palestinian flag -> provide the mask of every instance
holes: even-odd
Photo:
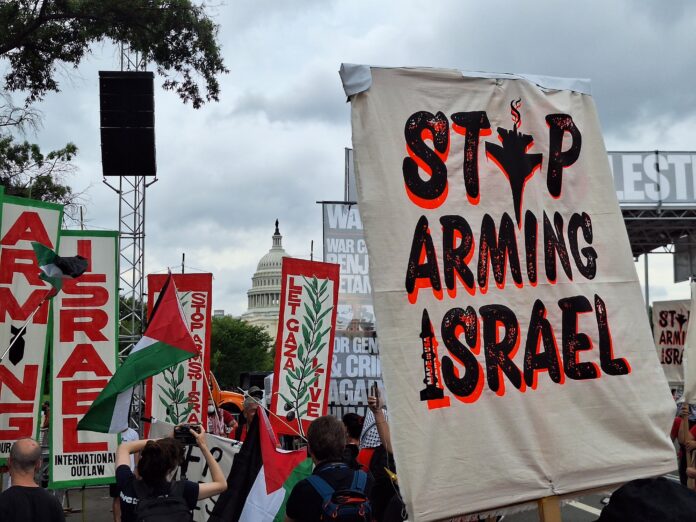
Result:
[[[283,522],[285,518],[285,505],[294,485],[311,474],[313,466],[312,460],[308,458],[306,449],[291,451],[281,450],[276,447],[276,439],[269,421],[263,408],[259,408],[240,451],[235,457],[228,479],[228,489],[219,498],[209,519],[210,522]]]
[[[127,428],[131,400],[134,386],[145,379],[198,354],[198,350],[186,323],[171,273],[157,300],[144,335],[134,347],[124,362],[118,369],[78,424],[78,429],[106,433],[118,433]]]
[[[79,255],[72,257],[61,257],[49,248],[38,242],[31,242],[32,246],[37,259],[38,265],[41,270],[40,278],[50,284],[54,290],[46,297],[50,298],[56,295],[62,289],[63,279],[70,279],[80,277],[87,269],[89,263],[87,259]]]

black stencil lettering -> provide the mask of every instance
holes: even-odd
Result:
[[[499,235],[496,236],[496,228],[492,217],[488,214],[484,215],[481,226],[478,266],[478,272],[477,276],[479,287],[483,289],[487,287],[488,279],[489,254],[495,280],[498,286],[503,287],[505,279],[507,262],[509,258],[510,271],[515,284],[522,285],[522,280],[514,223],[508,214],[504,213],[501,219]]]
[[[577,268],[584,277],[591,280],[596,276],[596,260],[598,256],[596,250],[592,247],[586,247],[579,251],[578,244],[578,230],[581,228],[584,240],[590,245],[593,239],[592,223],[590,217],[587,213],[583,212],[582,214],[574,213],[569,220],[568,229],[568,237],[570,249]],[[581,255],[585,257],[586,263],[583,263]]]
[[[474,238],[470,227],[468,223],[463,217],[456,215],[448,215],[440,217],[440,222],[443,228],[443,267],[445,283],[446,287],[450,290],[454,290],[456,283],[455,273],[461,277],[465,285],[471,289],[474,288],[474,277],[472,272],[467,265],[468,260],[473,250]],[[456,232],[461,238],[459,245],[455,247],[457,237]]]
[[[559,300],[558,304],[562,311],[562,348],[564,372],[569,378],[577,380],[592,379],[599,377],[598,367],[593,363],[587,362],[581,363],[577,361],[577,352],[592,349],[591,341],[585,333],[578,332],[578,314],[592,311],[591,302],[584,296],[580,295]]]
[[[599,334],[599,341],[600,363],[602,371],[609,375],[624,375],[630,373],[631,369],[625,358],[614,358],[613,349],[613,343],[609,327],[605,303],[599,296],[595,294],[595,310]]]
[[[481,375],[482,369],[475,356],[458,338],[458,329],[462,326],[465,336],[466,342],[470,348],[476,347],[478,335],[477,318],[475,310],[471,307],[467,307],[467,309],[457,308],[450,309],[443,318],[441,326],[441,335],[444,343],[449,352],[455,357],[457,361],[464,365],[464,374],[459,377],[453,359],[446,355],[442,359],[442,374],[444,383],[451,392],[459,397],[465,398],[470,396],[477,388]]]
[[[549,146],[549,155],[547,175],[547,186],[551,195],[556,198],[560,196],[562,188],[562,173],[563,169],[571,165],[578,159],[580,152],[582,139],[580,131],[573,122],[572,117],[566,114],[551,114],[545,117],[550,129]],[[564,152],[562,149],[563,137],[566,132],[570,133],[572,140],[571,146]]]
[[[428,279],[432,288],[437,291],[441,290],[441,282],[437,262],[436,254],[431,236],[429,232],[427,218],[422,215],[416,226],[413,237],[412,245],[407,268],[405,285],[406,289],[409,294],[414,291],[417,280],[421,278]],[[421,264],[421,253],[425,250],[425,260]]]
[[[522,373],[512,360],[518,345],[519,327],[515,314],[505,305],[483,305],[479,310],[483,325],[483,341],[486,366],[486,374],[489,388],[497,393],[503,384],[499,380],[499,368],[518,390],[522,385]],[[497,336],[499,322],[504,326],[505,334],[499,342]]]
[[[563,233],[563,218],[557,211],[554,215],[554,224],[553,228],[545,212],[544,213],[544,245],[545,267],[547,278],[550,282],[556,282],[556,253],[568,278],[572,281],[572,271]]]
[[[535,387],[535,370],[546,369],[552,381],[559,384],[563,380],[552,326],[546,317],[546,309],[542,301],[537,299],[534,304],[532,312],[526,341],[523,370],[526,384],[531,387]],[[541,353],[537,350],[542,343],[544,349]]]
[[[441,111],[435,115],[426,111],[419,111],[409,117],[404,128],[404,134],[407,146],[414,155],[424,163],[424,167],[430,175],[427,180],[423,180],[419,173],[418,163],[410,156],[406,156],[403,161],[402,170],[404,181],[409,191],[419,198],[426,200],[434,200],[443,195],[447,184],[447,169],[444,161],[423,141],[423,131],[431,131],[434,149],[442,155],[447,151],[449,144],[449,124],[445,115]]]
[[[463,168],[463,174],[467,195],[472,199],[476,200],[479,196],[478,157],[479,142],[481,130],[490,129],[490,124],[485,111],[474,111],[470,112],[460,112],[452,114],[451,118],[455,125],[461,128],[465,133],[464,155]]]
[[[537,280],[537,237],[538,235],[537,220],[533,213],[528,210],[525,214],[525,240],[526,262],[528,280],[529,280],[531,284],[535,284]]]

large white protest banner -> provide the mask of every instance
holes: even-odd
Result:
[[[62,231],[59,253],[61,257],[83,256],[88,260],[87,270],[79,278],[66,280],[60,293],[53,298],[53,314],[51,372],[51,428],[50,488],[59,488],[111,483],[115,475],[115,453],[118,435],[77,430],[77,424],[94,400],[107,384],[117,367],[118,333],[118,231]]]
[[[220,466],[224,475],[228,478],[234,458],[241,448],[241,443],[232,439],[225,438],[206,433],[206,443],[211,453]],[[185,449],[184,461],[180,468],[178,478],[180,478],[183,471],[187,479],[196,482],[210,482],[212,477],[210,470],[200,449],[194,445],[187,445]],[[217,495],[206,499],[199,500],[193,512],[194,521],[199,522],[207,521],[219,497]],[[156,439],[172,436],[174,425],[164,422],[156,422],[151,425],[150,432],[151,438]]]
[[[59,233],[63,213],[62,205],[0,195],[1,200],[0,251],[0,354],[4,353],[12,342],[12,347],[0,363],[0,465],[8,456],[12,443],[18,439],[28,437],[38,438],[40,411],[49,328],[49,301],[45,299],[51,290],[50,285],[39,278],[40,271],[31,243],[38,242],[55,251],[58,247]]]
[[[341,76],[352,105],[353,142],[360,208],[366,235],[384,381],[389,398],[391,432],[401,490],[412,520],[436,520],[665,473],[675,468],[674,451],[667,433],[675,409],[655,350],[592,99],[587,81],[495,75],[471,75],[453,70],[374,68],[344,65]]]
[[[689,321],[691,301],[687,300],[676,300],[672,301],[653,301],[652,308],[653,336],[659,359],[666,377],[670,385],[683,385],[684,381],[683,355]]]

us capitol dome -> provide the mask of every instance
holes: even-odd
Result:
[[[274,340],[277,334],[281,289],[282,259],[289,256],[282,246],[282,236],[279,231],[278,220],[275,221],[275,231],[272,237],[272,247],[258,262],[257,269],[252,278],[252,288],[247,292],[248,298],[248,310],[240,318],[251,325],[262,326]]]

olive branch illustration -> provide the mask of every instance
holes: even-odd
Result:
[[[166,387],[160,384],[157,385],[164,393],[169,400],[168,402],[160,393],[159,400],[164,406],[167,413],[167,421],[175,424],[179,424],[185,421],[193,409],[193,405],[189,401],[188,395],[181,389],[181,385],[184,381],[185,371],[183,363],[164,370],[163,375],[164,380],[170,386]]]
[[[175,424],[179,424],[186,421],[194,406],[189,400],[188,396],[181,387],[184,381],[185,373],[183,362],[163,370],[163,378],[168,386],[166,387],[160,384],[158,386],[165,396],[159,394],[158,398],[165,408],[167,421]],[[188,303],[187,298],[191,292],[188,292],[179,297],[183,309]]]
[[[320,378],[316,375],[316,371],[324,366],[324,363],[313,364],[316,357],[327,345],[326,337],[332,326],[324,327],[324,320],[334,307],[331,305],[324,309],[324,303],[331,297],[327,290],[329,280],[325,280],[320,285],[316,276],[309,280],[305,276],[303,287],[311,305],[303,302],[305,313],[302,326],[302,341],[298,344],[297,363],[294,370],[290,370],[286,375],[285,379],[290,391],[289,396],[282,393],[278,393],[285,402],[286,418],[290,421],[297,417],[300,435],[304,436],[301,419],[307,412],[307,404],[310,398],[310,386]]]

